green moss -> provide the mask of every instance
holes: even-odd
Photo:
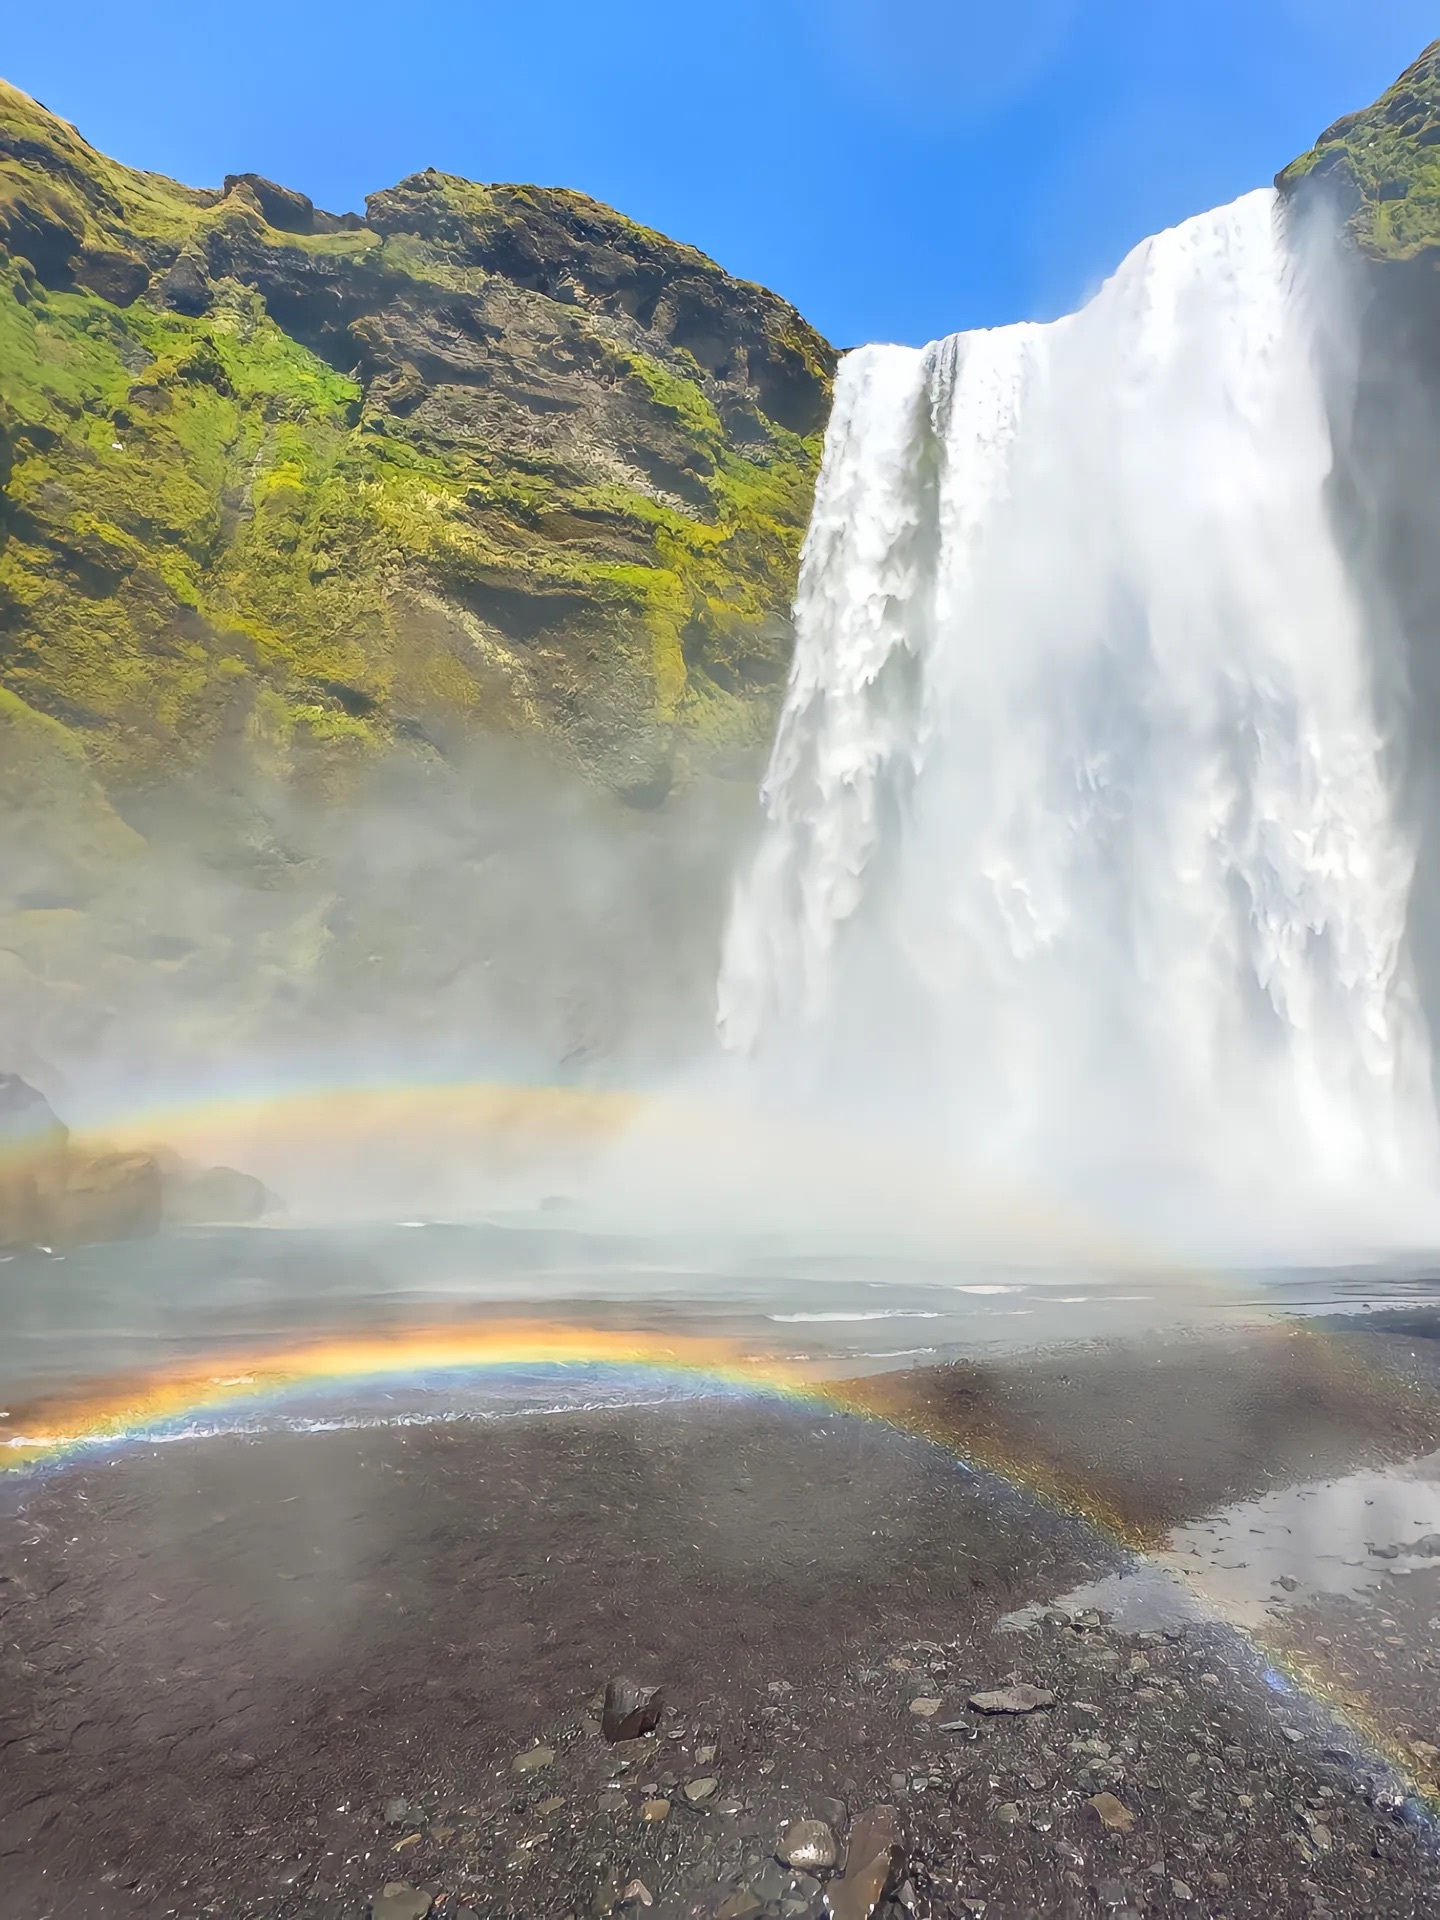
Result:
[[[1349,235],[1363,251],[1379,259],[1412,259],[1440,246],[1440,44],[1438,40],[1368,109],[1346,115],[1323,134],[1314,147],[1279,174],[1277,183],[1285,193],[1325,182],[1338,193],[1347,210]]]
[[[295,234],[269,229],[245,190],[224,198],[117,165],[23,95],[0,85],[0,114],[17,158],[0,159],[0,668],[8,696],[70,728],[106,780],[153,782],[239,732],[276,766],[368,754],[410,713],[497,717],[577,735],[600,726],[688,728],[704,739],[757,736],[785,655],[784,625],[819,449],[763,419],[742,454],[730,440],[698,365],[679,347],[663,363],[582,310],[554,305],[556,330],[600,384],[626,391],[686,461],[687,500],[574,470],[542,447],[434,432],[397,414],[277,322],[261,293],[213,267],[253,253],[273,276],[323,274],[322,307],[359,272],[375,305],[399,290],[421,306],[490,282],[496,250],[555,220],[676,274],[724,279],[710,261],[578,195],[423,176],[379,198],[414,200],[416,230]],[[167,310],[152,286],[124,306],[84,288],[86,250],[145,263],[156,276],[181,252],[214,274],[202,316]],[[822,346],[797,317],[778,324],[777,348],[824,373]],[[62,264],[34,272],[16,235]]]
[[[717,448],[724,442],[723,428],[713,406],[698,385],[642,354],[636,353],[625,357],[624,363],[628,371],[644,388],[651,399],[680,423],[699,446],[708,450]]]

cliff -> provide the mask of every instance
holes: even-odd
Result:
[[[12,731],[38,717],[65,730],[108,790],[153,786],[217,750],[328,782],[400,735],[438,750],[474,729],[541,735],[590,776],[642,805],[662,799],[674,776],[721,753],[748,760],[765,740],[788,657],[788,609],[827,407],[834,353],[791,307],[682,246],[577,193],[419,173],[368,199],[364,216],[324,214],[303,195],[249,173],[201,190],[112,162],[42,106],[0,82],[0,696]]]
[[[1440,245],[1440,41],[1433,42],[1373,105],[1344,115],[1321,134],[1314,147],[1280,172],[1276,184],[1287,195],[1324,188],[1339,214],[1347,241],[1360,255],[1374,262],[1433,262]]]
[[[1410,899],[1410,946],[1432,1033],[1440,1036],[1440,45],[1437,40],[1369,107],[1343,116],[1276,179],[1296,221],[1340,237],[1332,326],[1324,357],[1336,458],[1332,506],[1367,608],[1380,669],[1381,718],[1392,745],[1394,770],[1415,851],[1416,869]]]

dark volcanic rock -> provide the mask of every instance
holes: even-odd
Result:
[[[618,1675],[607,1683],[602,1716],[602,1733],[607,1742],[614,1743],[636,1739],[652,1731],[659,1725],[664,1709],[663,1689],[646,1687]]]
[[[872,1808],[856,1820],[848,1840],[844,1874],[827,1889],[827,1907],[834,1920],[870,1920],[897,1876],[904,1858],[899,1815],[894,1807],[883,1805]]]
[[[198,1170],[166,1167],[163,1184],[163,1210],[166,1221],[178,1224],[212,1224],[253,1222],[264,1215],[271,1200],[262,1182],[251,1175],[224,1166]]]

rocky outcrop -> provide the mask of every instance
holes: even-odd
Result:
[[[398,737],[436,753],[475,729],[542,735],[593,778],[644,806],[715,756],[751,759],[766,738],[789,651],[788,609],[827,407],[833,351],[784,301],[578,193],[420,173],[368,199],[365,215],[324,213],[302,194],[249,172],[202,191],[117,165],[26,95],[0,84],[0,688],[73,733],[111,791],[151,784],[213,752],[330,781]]]
[[[254,1221],[265,1212],[271,1201],[260,1181],[229,1168],[195,1169],[162,1150],[114,1151],[73,1139],[42,1093],[16,1074],[0,1072],[0,1247],[43,1246],[53,1248],[148,1237],[166,1224],[221,1224]]]
[[[154,1154],[101,1152],[74,1143],[42,1094],[16,1074],[0,1073],[0,1245],[70,1245],[147,1236],[157,1231],[161,1220],[161,1172]]]
[[[1314,147],[1277,175],[1277,185],[1285,195],[1324,191],[1343,221],[1347,239],[1357,252],[1376,262],[1428,261],[1432,268],[1440,251],[1440,41],[1433,42],[1372,106],[1345,114],[1321,134]]]
[[[175,1158],[162,1160],[163,1190],[162,1214],[166,1224],[249,1224],[261,1219],[273,1202],[260,1179],[225,1166],[202,1169],[191,1168]]]

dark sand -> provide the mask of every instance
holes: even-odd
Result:
[[[751,1402],[132,1448],[0,1492],[0,1914],[86,1920],[149,1914],[359,1920],[387,1882],[408,1882],[443,1916],[818,1916],[823,1892],[772,1863],[781,1818],[820,1813],[839,1828],[881,1801],[898,1808],[909,1846],[887,1916],[1151,1914],[1420,1916],[1440,1912],[1440,1883],[1426,1817],[1375,1756],[1304,1700],[1271,1691],[1250,1643],[1216,1625],[1174,1638],[1062,1623],[997,1633],[1000,1617],[1122,1564],[1109,1534],[917,1436],[868,1419]],[[1435,1406],[1422,1365],[1403,1380],[1381,1342],[1288,1336],[1087,1354],[893,1380],[885,1389],[900,1419],[1013,1453],[1030,1482],[1097,1489],[1090,1505],[1140,1532],[1263,1484],[1434,1445]],[[658,1737],[629,1750],[604,1745],[591,1703],[613,1672],[664,1683],[670,1705]],[[964,1703],[1011,1676],[1053,1690],[1056,1704],[1022,1717],[984,1718]],[[1410,1734],[1431,1709],[1433,1666],[1417,1665],[1399,1715]],[[1129,1832],[1108,1831],[1091,1801],[1108,1791],[1134,1816]],[[513,1763],[538,1742],[555,1756],[529,1773]],[[663,1823],[641,1819],[645,1799],[672,1801]],[[943,1702],[929,1719],[908,1711],[915,1694]],[[694,1807],[684,1784],[717,1782]]]

